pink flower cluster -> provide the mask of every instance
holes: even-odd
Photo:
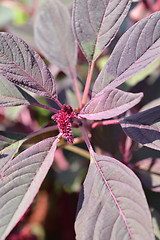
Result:
[[[71,106],[63,105],[61,109],[62,110],[59,110],[57,114],[53,115],[52,118],[53,119],[57,122],[60,133],[62,133],[64,137],[69,143],[73,144],[73,139],[74,139],[71,128],[73,121],[73,120],[77,118],[77,116],[75,112],[73,110]]]

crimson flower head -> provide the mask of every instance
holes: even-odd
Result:
[[[64,137],[69,143],[73,144],[73,139],[74,139],[71,128],[73,121],[73,120],[77,118],[77,116],[75,112],[73,110],[71,106],[63,105],[61,109],[61,110],[58,111],[58,113],[52,116],[52,119],[56,121],[57,122],[60,133],[62,133]]]

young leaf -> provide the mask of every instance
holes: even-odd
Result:
[[[128,117],[120,121],[121,126],[126,134],[135,141],[140,143],[144,145],[145,146],[158,150],[160,150],[160,106],[158,106],[151,109],[144,111]]]
[[[0,106],[2,107],[15,106],[22,105],[33,104],[37,103],[36,99],[35,99],[30,95],[22,89],[17,86],[16,86],[12,83],[8,81],[2,76],[0,76]]]
[[[93,97],[98,93],[104,88],[108,85],[109,88],[113,88],[118,86],[128,79],[133,76],[137,73],[143,70],[160,56],[160,12],[157,12],[144,19],[143,19],[133,26],[125,33],[123,35],[118,42],[106,64],[103,68],[96,81],[93,88]]]
[[[0,35],[1,40],[0,43],[0,74],[13,83],[22,87],[30,91],[38,94],[48,98],[56,98],[56,86],[55,81],[53,77],[45,64],[38,54],[32,49],[21,39],[8,33],[1,32]]]
[[[94,61],[110,43],[113,39],[127,14],[131,4],[132,0],[111,0],[113,1],[105,0],[106,1],[98,0],[99,1],[91,0],[75,0],[73,10],[73,24],[75,35],[82,50],[86,57],[89,62]]]
[[[149,158],[148,159],[142,160],[138,162],[135,164],[135,168],[134,170],[140,179],[143,184],[148,188],[153,191],[158,192],[160,192],[160,157],[159,159],[155,159]]]
[[[134,94],[125,92],[118,89],[107,89],[104,91],[102,91],[102,94],[98,94],[87,103],[82,109],[79,115],[81,117],[86,118],[90,120],[98,120],[111,118],[119,115],[136,105],[141,99],[143,97],[143,93]]]
[[[140,181],[132,171],[120,162],[110,157],[97,155],[95,152],[93,157],[92,157],[87,176],[83,185],[79,199],[78,212],[75,225],[76,235],[76,240],[85,240],[98,239],[105,240],[118,239],[116,240],[125,239],[130,239],[135,240],[146,239],[151,240],[155,239],[153,234],[151,218],[147,203]]]
[[[34,29],[35,40],[41,52],[42,52],[46,59],[58,66],[64,72],[71,77],[74,72],[75,74],[75,69],[77,58],[77,45],[74,38],[72,30],[71,22],[71,18],[68,10],[66,6],[59,1],[55,0],[51,0],[46,3],[44,10],[38,14],[35,22]]]
[[[33,200],[39,189],[53,161],[54,155],[58,141],[58,138],[50,138],[42,141],[34,145],[21,153],[15,158],[7,163],[5,165],[1,171],[0,182],[0,216],[1,214],[0,223],[0,239],[2,240],[6,239],[6,237],[23,215]]]

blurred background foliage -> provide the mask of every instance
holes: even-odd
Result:
[[[79,130],[74,128],[75,143],[72,147],[62,139],[56,152],[54,163],[41,187],[40,191],[30,208],[8,237],[7,240],[70,240],[75,239],[74,232],[74,223],[79,190],[87,172],[89,161],[89,155]],[[157,165],[156,173],[148,168],[141,169],[134,164],[142,160],[150,158],[157,159],[160,163],[160,152],[144,147],[130,140],[123,132],[120,126],[100,126],[91,130],[91,140],[94,145],[97,152],[112,156],[123,162],[125,157],[128,161],[128,166],[132,168],[141,179],[152,214],[155,234],[157,239],[160,239],[160,188],[156,191],[145,183],[148,178],[151,182],[156,181],[156,184],[160,186],[160,164]],[[78,105],[74,92],[72,80],[67,78],[55,65],[49,64],[35,44],[34,39],[33,27],[35,17],[45,0],[0,0],[0,31],[5,31],[10,32],[22,38],[32,47],[37,51],[48,65],[56,80],[58,90],[59,98],[62,103],[71,104],[75,109]],[[46,126],[53,126],[54,122],[51,119],[51,112],[37,107],[27,106],[0,108],[0,131],[13,132],[13,140]],[[120,88],[127,91],[136,92],[144,91],[144,97],[141,102],[127,113],[127,115],[156,106],[160,104],[160,58],[144,71],[138,74],[121,85]],[[93,75],[92,84],[109,57],[109,56],[118,40],[125,31],[140,19],[156,11],[160,10],[160,0],[135,0],[132,4],[129,14],[122,25],[117,35],[109,47],[103,53],[96,63]],[[80,49],[78,53],[77,72],[80,83],[80,87],[83,92],[88,69],[88,64]],[[32,139],[28,144],[32,144],[38,140],[57,134],[57,129],[44,135],[38,136]],[[71,12],[73,0],[60,0],[67,6]],[[39,97],[42,104],[51,104],[49,100]]]

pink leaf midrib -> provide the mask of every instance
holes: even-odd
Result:
[[[25,70],[21,67],[15,62],[6,55],[4,54],[0,51],[0,55],[1,54],[10,61],[18,68],[23,72],[26,74],[32,79],[39,85],[43,88],[41,89],[44,89],[45,92],[51,96],[51,98],[53,98],[52,94],[47,90],[45,89],[43,85],[42,85],[32,76]],[[6,76],[5,76],[1,73],[0,73],[2,76],[6,78]],[[24,85],[25,87],[28,87],[28,89],[31,88],[32,90],[32,88]],[[34,56],[35,61],[38,62],[36,61],[35,57]],[[38,66],[38,68],[39,66],[38,63],[37,64]],[[22,86],[23,86],[23,84],[21,84]],[[18,84],[20,84],[19,82]],[[41,70],[40,71],[42,70],[39,68]],[[42,77],[42,74],[41,75]]]

